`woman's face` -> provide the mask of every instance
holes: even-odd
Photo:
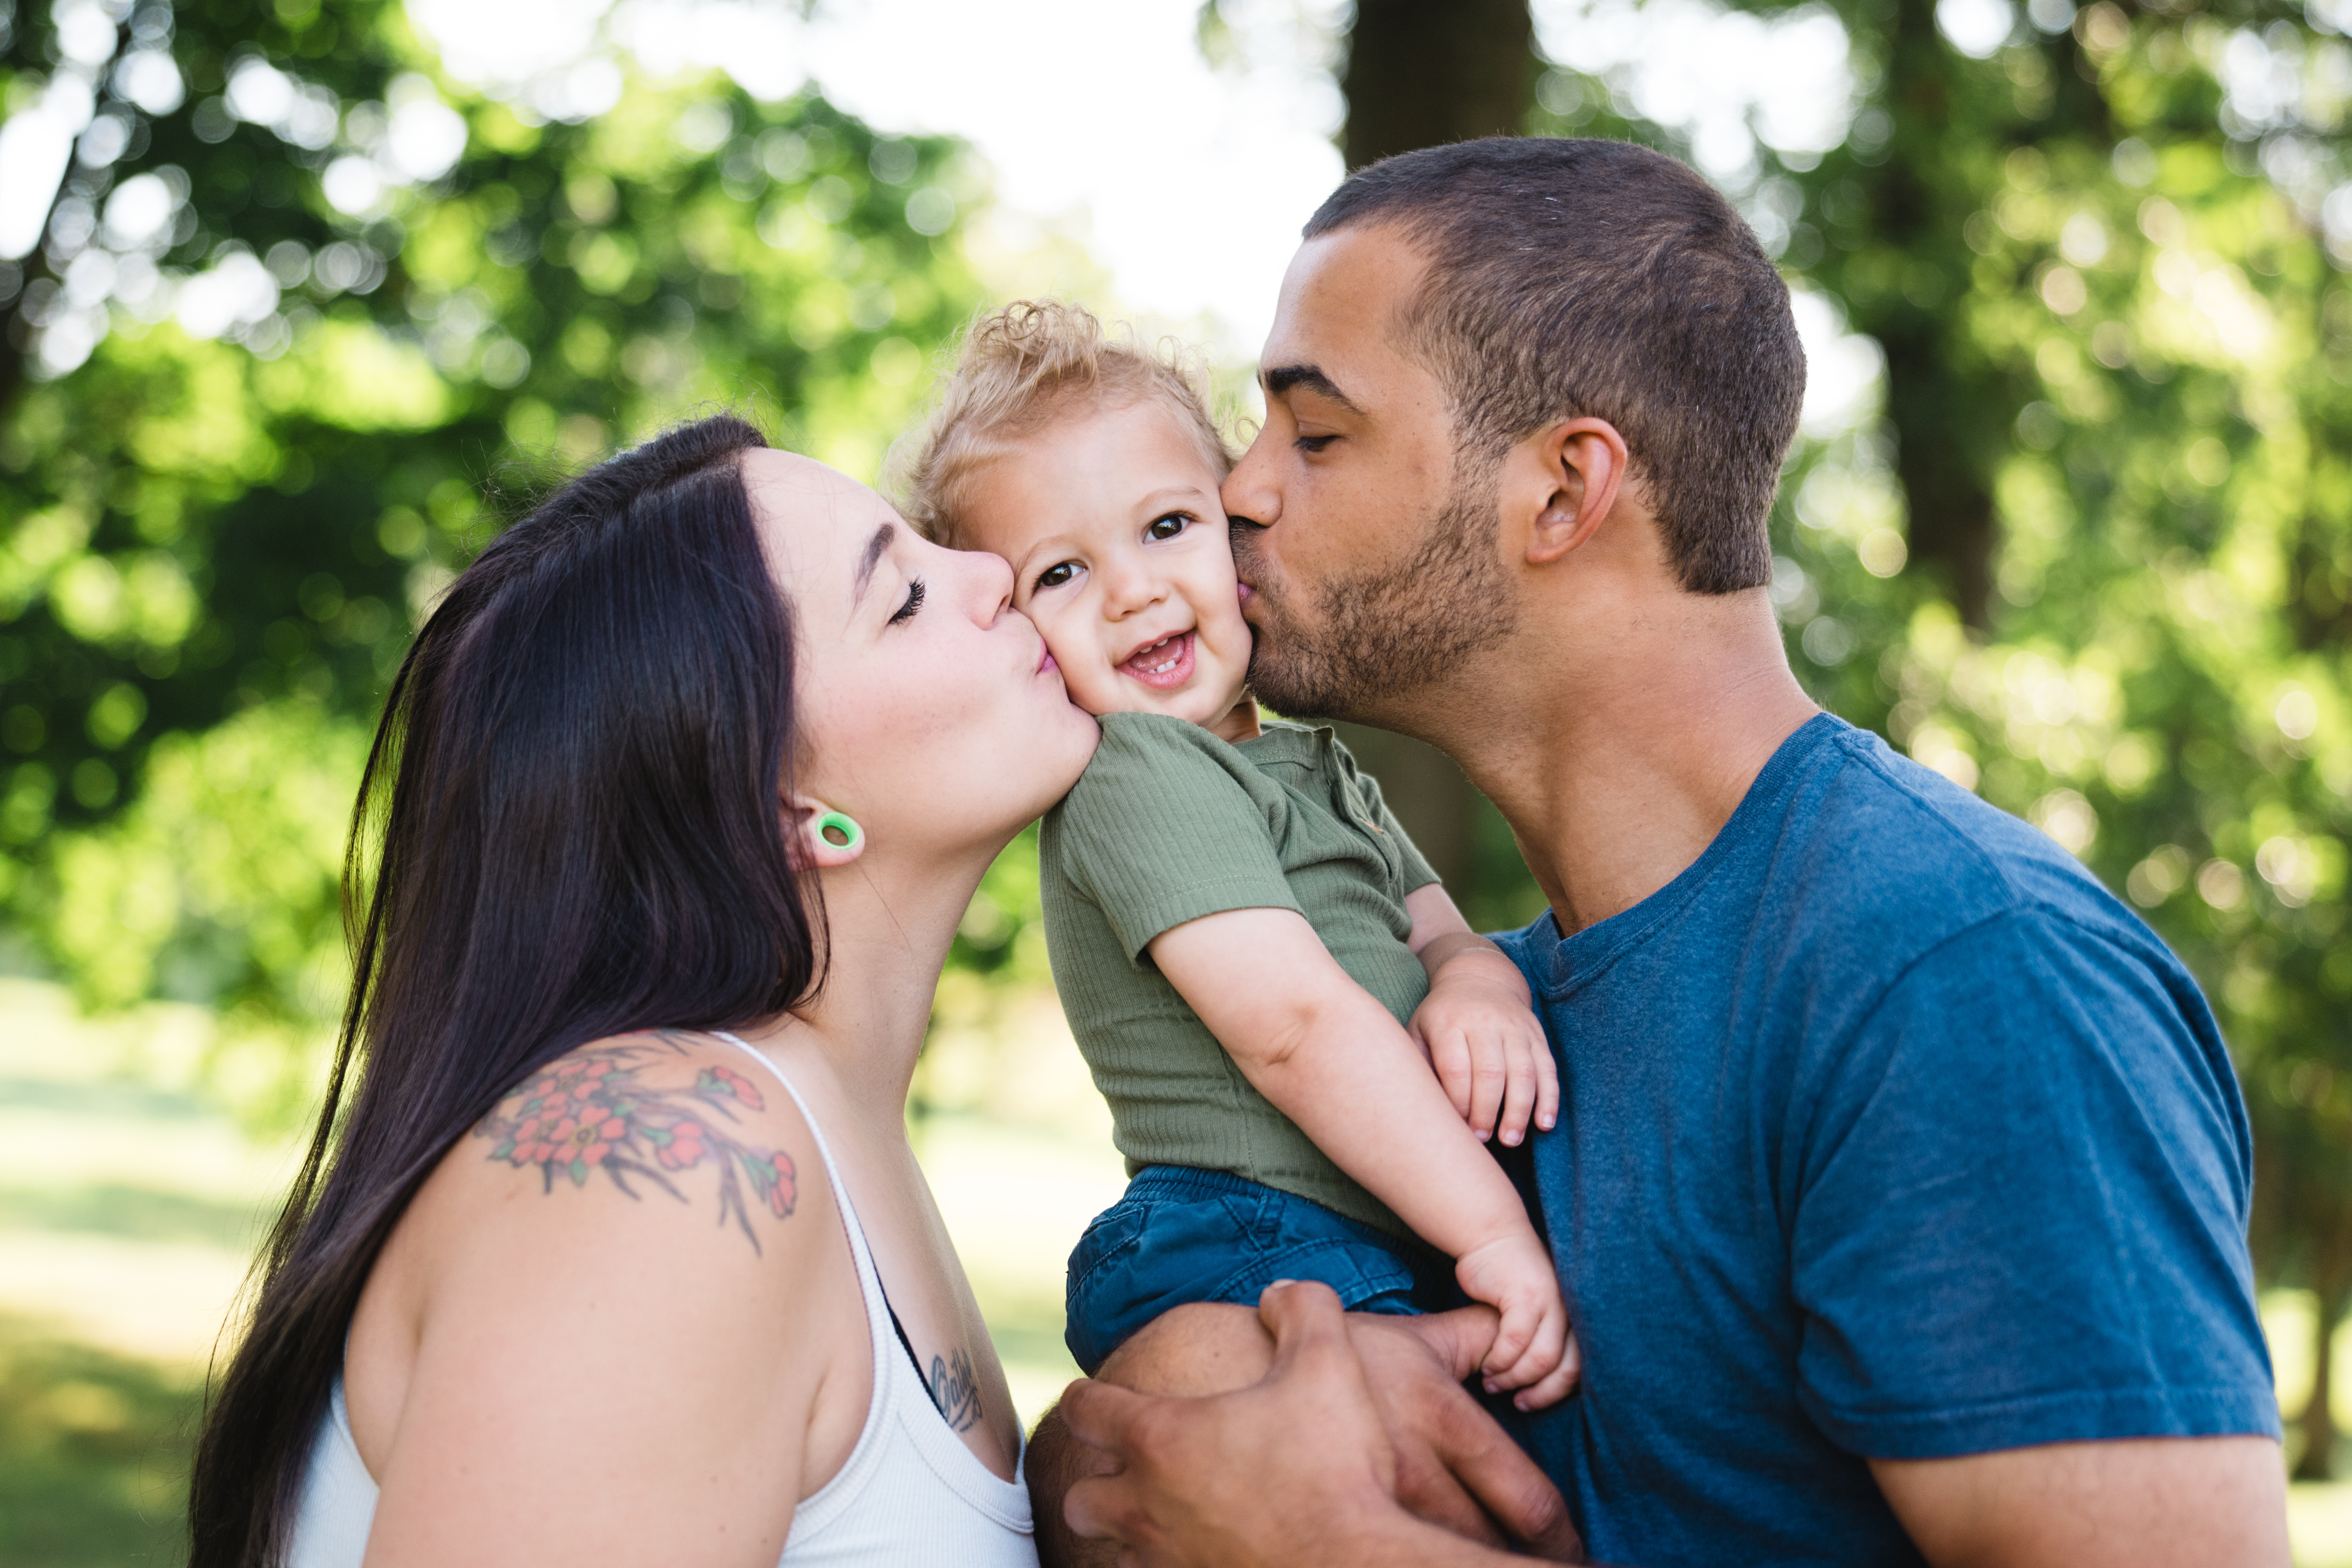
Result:
[[[768,449],[745,454],[741,470],[772,567],[793,611],[800,755],[793,789],[854,818],[866,830],[869,854],[992,849],[1058,800],[1083,770],[1099,737],[1096,721],[1070,703],[1061,675],[1033,623],[1011,607],[1012,571],[998,556],[946,549],[920,538],[876,493],[816,462]]]

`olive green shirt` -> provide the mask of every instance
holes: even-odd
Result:
[[[1130,1172],[1163,1164],[1222,1171],[1297,1195],[1402,1238],[1411,1232],[1259,1093],[1147,954],[1160,934],[1203,915],[1246,908],[1284,908],[1302,914],[1345,971],[1403,1023],[1427,995],[1426,973],[1408,946],[1407,894],[1438,879],[1386,809],[1378,787],[1328,729],[1273,721],[1260,737],[1232,746],[1195,725],[1161,714],[1104,715],[1100,747],[1076,786],[1045,819],[1041,835],[1041,894],[1054,977],[1079,1048],[1113,1114],[1114,1136]]]

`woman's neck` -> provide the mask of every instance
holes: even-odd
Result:
[[[858,1116],[877,1126],[903,1127],[904,1108],[929,1025],[937,986],[955,933],[990,860],[960,870],[929,862],[920,876],[903,874],[872,854],[825,873],[821,885],[829,960],[816,997],[745,1036],[756,1047],[819,1056]]]

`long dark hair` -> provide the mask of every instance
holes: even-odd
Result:
[[[506,531],[458,578],[420,632],[393,684],[355,805],[343,883],[355,971],[329,1086],[306,1158],[262,1256],[249,1327],[215,1389],[194,1465],[190,1508],[195,1568],[272,1568],[287,1553],[311,1440],[330,1396],[356,1301],[388,1234],[442,1155],[528,1073],[588,1040],[647,1027],[724,1029],[772,1016],[804,998],[819,975],[816,917],[788,853],[778,796],[793,756],[793,640],[788,610],[772,581],[740,469],[742,453],[765,444],[751,425],[723,415],[678,427],[579,476]]]

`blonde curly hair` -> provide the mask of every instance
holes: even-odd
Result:
[[[902,441],[890,466],[903,515],[924,537],[951,548],[967,548],[958,526],[978,472],[1072,410],[1104,413],[1156,399],[1170,408],[1221,478],[1234,464],[1197,358],[1168,340],[1150,353],[1110,334],[1095,314],[1073,303],[1047,298],[1016,301],[976,318],[962,335],[955,364],[925,425]]]

